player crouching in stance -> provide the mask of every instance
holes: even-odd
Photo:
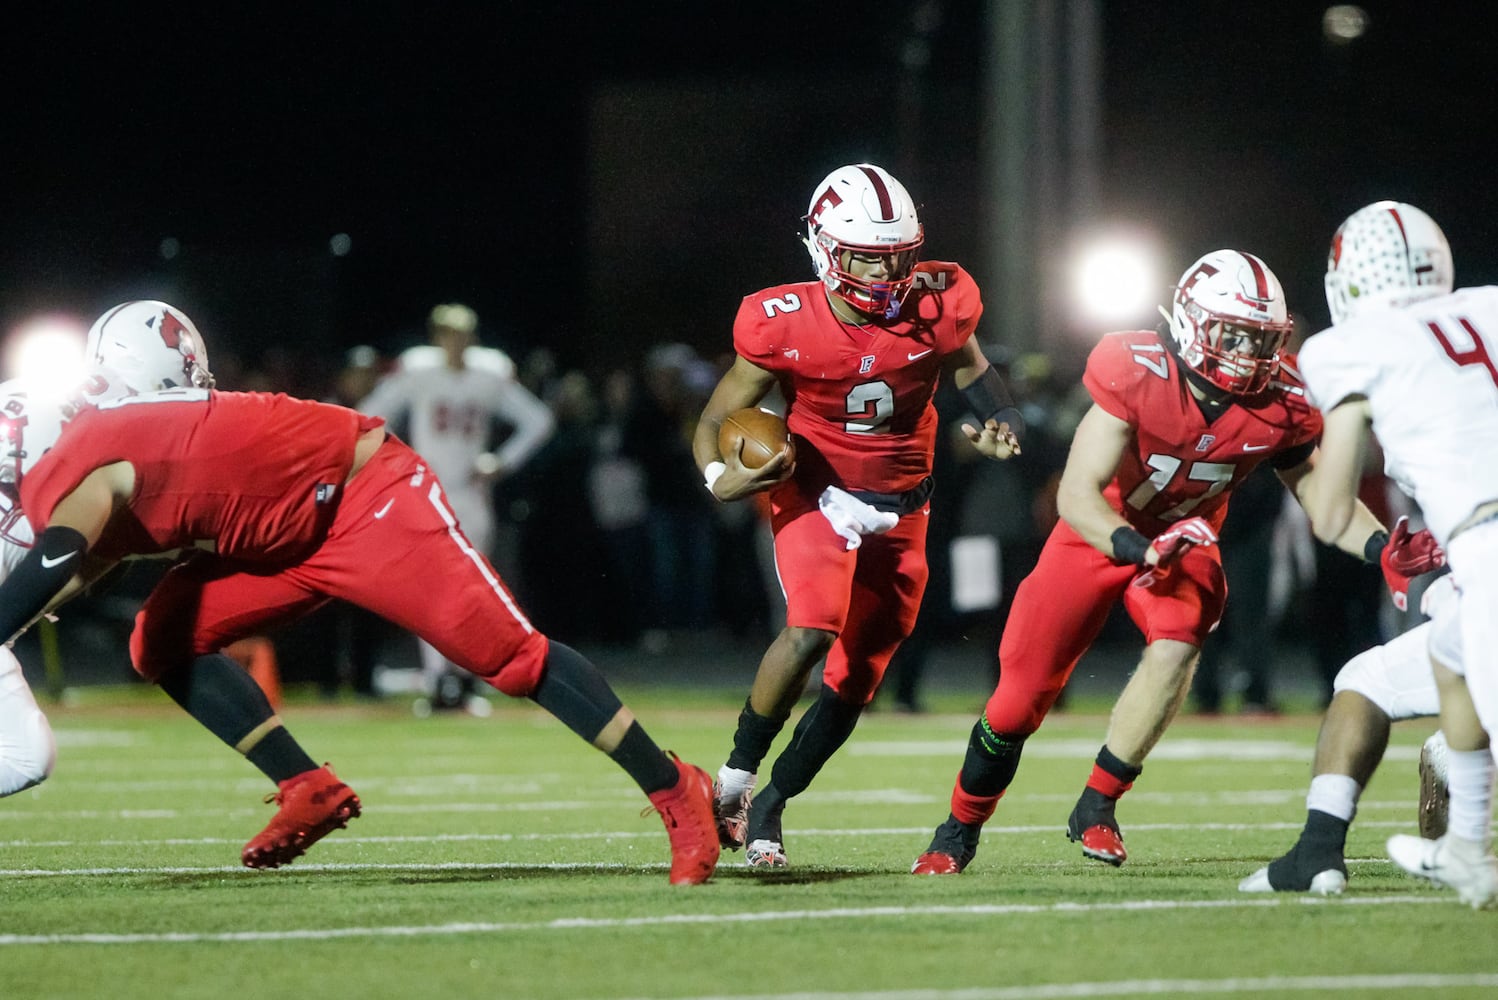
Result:
[[[1321,416],[1310,406],[1285,345],[1292,328],[1280,282],[1260,259],[1243,251],[1217,250],[1192,263],[1177,284],[1167,330],[1108,333],[1091,352],[1083,379],[1094,401],[1076,431],[1058,491],[1059,520],[1031,573],[1017,590],[999,648],[1000,682],[974,727],[951,798],[951,812],[911,870],[917,874],[956,874],[974,858],[982,829],[1017,772],[1024,742],[1038,727],[1119,600],[1147,640],[1142,659],[1115,704],[1104,744],[1065,829],[1087,857],[1118,866],[1128,857],[1114,810],[1186,697],[1204,639],[1221,617],[1227,592],[1216,541],[1233,487],[1266,460],[1299,499],[1313,475]],[[1363,507],[1336,539],[1343,550],[1376,559],[1384,527]]]
[[[220,650],[234,640],[342,597],[415,633],[506,694],[534,700],[631,774],[664,819],[672,848],[671,883],[692,885],[709,879],[719,854],[706,773],[670,757],[655,744],[588,660],[533,628],[486,560],[463,535],[439,485],[415,452],[385,432],[382,421],[339,407],[265,393],[228,393],[188,386],[74,412],[20,392],[0,396],[0,482],[17,492],[38,537],[35,545],[0,587],[0,636],[8,638],[121,558],[198,549],[164,576],[139,613],[129,647],[137,671],[162,685],[226,744],[279,754],[300,772],[280,784],[278,817],[244,851],[250,867],[276,867],[358,813],[358,799],[328,768],[316,768],[287,735],[253,680]]]
[[[937,415],[931,399],[942,373],[952,378],[982,426],[964,428],[982,452],[1000,460],[1018,453],[1022,422],[1002,380],[980,350],[974,333],[983,307],[973,278],[956,263],[916,262],[924,236],[913,201],[900,183],[878,166],[859,164],[837,168],[815,190],[808,210],[806,243],[818,280],[766,288],[743,299],[733,327],[736,358],[705,406],[693,439],[694,456],[715,499],[727,502],[769,489],[777,571],[787,598],[786,625],[762,657],[714,793],[719,837],[724,847],[744,847],[750,867],[786,867],[781,817],[787,801],[801,792],[851,734],[896,649],[913,628],[928,575],[925,549]],[[787,424],[796,444],[793,468],[784,450],[757,469],[746,468],[738,454],[719,454],[719,428],[728,413],[757,404],[777,386],[788,404]],[[757,771],[805,688],[810,672],[826,657],[819,697],[803,716],[750,808]]]

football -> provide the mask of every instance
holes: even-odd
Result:
[[[741,458],[744,467],[758,469],[782,449],[788,451],[788,459],[794,461],[794,447],[785,421],[778,415],[768,410],[751,407],[737,410],[725,417],[720,427],[718,444],[720,453],[725,456],[733,454],[738,448],[739,442],[743,442]]]

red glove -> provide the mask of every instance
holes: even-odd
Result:
[[[1193,517],[1176,523],[1153,538],[1149,547],[1156,552],[1158,560],[1155,566],[1147,569],[1133,580],[1136,586],[1147,587],[1168,574],[1171,567],[1181,559],[1192,546],[1216,544],[1218,536],[1211,526],[1201,517]]]
[[[1427,529],[1412,533],[1408,529],[1408,517],[1399,517],[1389,540],[1380,553],[1380,565],[1395,606],[1402,612],[1408,609],[1408,584],[1412,578],[1443,567],[1446,562],[1445,553]]]

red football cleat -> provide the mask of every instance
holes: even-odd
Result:
[[[649,797],[654,808],[661,816],[667,830],[672,853],[670,885],[694,885],[706,882],[713,873],[720,854],[720,847],[714,812],[712,779],[700,768],[683,762],[671,754],[680,776],[677,784],[671,788],[652,793]]]
[[[1118,867],[1127,859],[1127,852],[1124,846],[1121,833],[1115,828],[1100,824],[1088,827],[1077,836],[1068,835],[1073,841],[1080,841],[1084,856]]]
[[[918,857],[911,869],[913,875],[952,875],[961,873],[974,858],[981,834],[981,824],[965,825],[950,813],[948,818],[935,832],[933,839],[926,852]]]
[[[360,815],[361,805],[358,796],[336,776],[327,764],[318,769],[306,772],[280,783],[278,792],[265,800],[279,804],[278,812],[269,824],[245,846],[242,852],[243,865],[253,868],[275,868],[288,863],[305,853],[306,849],[335,829],[346,827],[349,820]]]
[[[959,874],[962,870],[956,859],[950,855],[939,851],[928,851],[918,857],[911,869],[912,874],[921,875],[950,875]]]

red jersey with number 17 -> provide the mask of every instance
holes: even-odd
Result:
[[[379,426],[383,421],[341,407],[266,393],[229,393],[189,388],[131,397],[84,412],[70,422],[55,445],[21,481],[22,506],[34,526],[46,526],[57,504],[95,468],[128,460],[135,469],[135,490],[127,505],[115,512],[92,551],[105,559],[155,554],[207,543],[222,557],[260,563],[292,562],[310,553],[324,538],[353,461],[356,440],[363,429]]]
[[[796,479],[812,497],[829,485],[881,493],[898,493],[914,488],[931,474],[937,417],[932,401],[944,358],[960,349],[974,333],[983,308],[979,291],[971,276],[956,263],[919,262],[913,287],[897,319],[863,325],[842,322],[832,310],[822,283],[815,281],[774,286],[744,298],[734,324],[734,343],[737,354],[776,375],[788,406],[787,423],[797,440]]]
[[[1153,331],[1110,333],[1090,352],[1083,381],[1097,406],[1130,425],[1135,435],[1105,493],[1111,505],[1142,533],[1152,536],[1184,517],[1201,516],[1218,529],[1226,515],[1229,494],[1261,461],[1320,438],[1323,418],[1310,402],[1292,355],[1284,356],[1277,376],[1264,391],[1252,397],[1236,397],[1209,423],[1191,394],[1179,360]]]

